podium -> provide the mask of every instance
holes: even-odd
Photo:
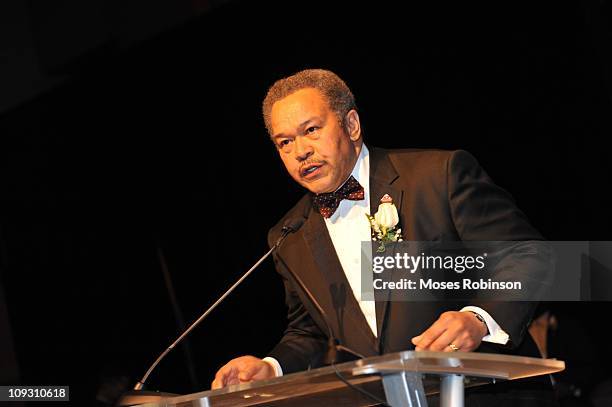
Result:
[[[294,407],[309,406],[332,406],[336,407],[373,406],[379,403],[350,387],[339,378],[338,373],[352,385],[370,393],[394,407],[427,407],[426,395],[440,393],[440,407],[464,407],[464,388],[493,383],[502,380],[513,380],[559,372],[565,368],[564,361],[503,355],[466,352],[446,352],[407,351],[398,353],[383,355],[287,375],[273,379],[230,386],[222,389],[201,392],[183,396],[161,397],[158,401],[141,404],[134,398],[131,405],[145,407],[197,407],[290,406]],[[122,405],[130,405],[128,400],[123,400]]]

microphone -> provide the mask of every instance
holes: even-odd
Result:
[[[300,229],[303,224],[305,220],[304,218],[295,218],[291,219],[290,217],[284,224],[283,229],[282,227],[282,232],[293,233]]]
[[[238,286],[275,250],[276,250],[288,235],[297,231],[303,224],[305,219],[301,218],[290,218],[283,225],[280,236],[270,250],[265,254],[241,277],[213,304],[194,322],[167,348],[166,348],[148,369],[143,377],[134,386],[133,390],[138,391],[142,390],[147,379],[152,372],[166,355],[173,349],[196,327],[228,296],[232,293],[234,289]]]

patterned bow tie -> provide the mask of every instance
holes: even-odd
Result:
[[[335,192],[318,194],[313,196],[313,203],[315,207],[325,219],[331,217],[336,210],[343,199],[354,200],[364,200],[364,189],[355,178],[351,175],[347,181],[337,190]]]

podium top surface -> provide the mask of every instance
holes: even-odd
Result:
[[[273,379],[235,385],[216,390],[205,391],[188,395],[166,398],[157,401],[139,405],[143,407],[206,407],[243,406],[264,405],[269,406],[328,405],[332,396],[336,407],[345,406],[368,406],[374,403],[350,388],[337,377],[336,371],[353,384],[381,396],[382,386],[380,376],[404,371],[422,374],[424,388],[427,393],[436,393],[440,383],[440,375],[459,374],[466,376],[466,387],[488,384],[500,380],[511,380],[553,373],[563,370],[565,366],[564,362],[556,360],[504,355],[467,352],[452,352],[405,351],[381,356],[377,356],[340,364],[287,375]]]
[[[385,374],[401,371],[407,371],[438,375],[447,374],[459,374],[474,378],[484,378],[506,380],[513,380],[558,372],[565,368],[565,362],[553,359],[546,359],[517,356],[468,352],[423,352],[407,351],[399,353],[364,359],[354,362],[356,366],[352,370],[353,375],[378,373]]]

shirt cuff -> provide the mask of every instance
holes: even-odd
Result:
[[[277,377],[283,376],[283,372],[281,367],[279,363],[275,358],[271,357],[266,357],[262,359],[263,361],[269,364],[273,367],[275,374],[276,378]]]
[[[475,306],[468,306],[461,309],[461,312],[474,312],[478,314],[483,317],[488,328],[489,334],[482,338],[482,341],[504,345],[508,343],[509,339],[509,335],[505,332],[487,312],[480,308]]]

